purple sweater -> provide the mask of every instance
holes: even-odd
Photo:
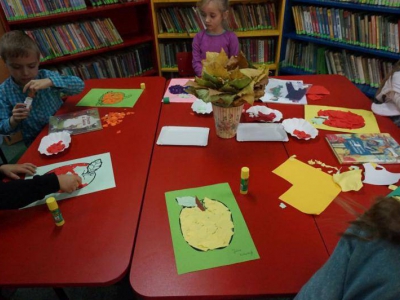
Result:
[[[226,53],[228,57],[235,56],[239,54],[239,42],[237,37],[235,33],[231,31],[226,31],[219,35],[211,35],[206,32],[206,30],[203,30],[194,36],[192,47],[193,54],[193,58],[192,62],[193,68],[197,76],[201,76],[202,71],[202,67],[201,60],[206,58],[206,52],[220,52],[222,47]]]

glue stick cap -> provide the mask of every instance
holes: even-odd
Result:
[[[243,179],[249,178],[249,168],[247,167],[242,167],[241,172],[241,178],[245,178]]]
[[[58,208],[58,205],[55,198],[54,197],[50,197],[46,199],[46,203],[49,209],[50,210],[54,210]]]

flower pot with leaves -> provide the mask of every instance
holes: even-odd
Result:
[[[231,138],[235,136],[238,124],[239,124],[244,102],[252,105],[254,101],[258,99],[264,95],[265,86],[268,82],[268,69],[265,65],[258,68],[251,68],[242,52],[237,56],[233,56],[229,59],[223,49],[220,53],[212,52],[207,52],[206,59],[202,61],[203,69],[201,77],[196,77],[186,83],[186,92],[192,94],[205,102],[212,102],[217,135],[222,138]]]

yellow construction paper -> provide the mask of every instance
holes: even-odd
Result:
[[[357,170],[353,170],[333,175],[333,179],[341,188],[343,192],[352,191],[359,191],[362,187],[363,186],[362,181],[362,171],[363,170],[359,169]]]
[[[301,211],[307,214],[312,214],[319,215],[335,198],[341,191],[340,187],[334,182],[332,176],[314,168],[292,157],[291,157],[272,172],[285,179],[294,185],[278,198],[281,200]]]
[[[197,207],[187,207],[183,209],[180,215],[180,220],[183,237],[188,243],[188,244],[197,249],[204,251],[211,250],[228,246],[231,239],[234,233],[233,229],[234,227],[230,210],[223,203],[204,197],[204,203],[205,211],[203,211]]]
[[[339,107],[328,106],[310,105],[305,105],[305,119],[313,125],[314,127],[319,129],[353,133],[380,133],[379,127],[377,123],[376,119],[372,111],[369,111],[361,109],[354,109]],[[318,110],[334,110],[347,112],[349,111],[355,114],[359,115],[363,117],[365,121],[365,125],[363,128],[355,129],[347,129],[335,127],[328,126],[323,124],[316,124],[311,120],[318,116]]]

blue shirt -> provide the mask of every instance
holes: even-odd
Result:
[[[80,78],[73,76],[63,76],[56,72],[42,69],[38,72],[36,79],[43,79],[48,78],[52,81],[54,86],[41,90],[37,91],[32,102],[32,106],[28,118],[20,122],[16,128],[12,129],[9,120],[12,115],[12,111],[17,103],[24,103],[27,93],[22,92],[23,88],[15,83],[11,77],[5,80],[0,86],[0,134],[7,135],[22,129],[23,140],[28,147],[48,122],[50,117],[60,108],[63,103],[61,99],[61,95],[71,95],[80,93],[84,87],[84,83]]]
[[[334,251],[329,259],[321,269],[317,271],[296,296],[294,300],[400,300],[400,245],[396,245],[381,239],[377,239],[370,241],[366,241],[356,237],[342,237]],[[360,230],[353,226],[347,231],[359,236],[368,236],[368,233]]]
[[[237,56],[239,53],[239,42],[237,37],[235,33],[231,31],[226,31],[219,35],[214,35],[208,34],[206,30],[203,30],[194,37],[192,45],[192,54],[193,56],[192,65],[196,75],[200,77],[202,73],[202,65],[201,61],[206,58],[206,52],[215,52],[220,53],[223,48],[229,59],[232,56]]]

